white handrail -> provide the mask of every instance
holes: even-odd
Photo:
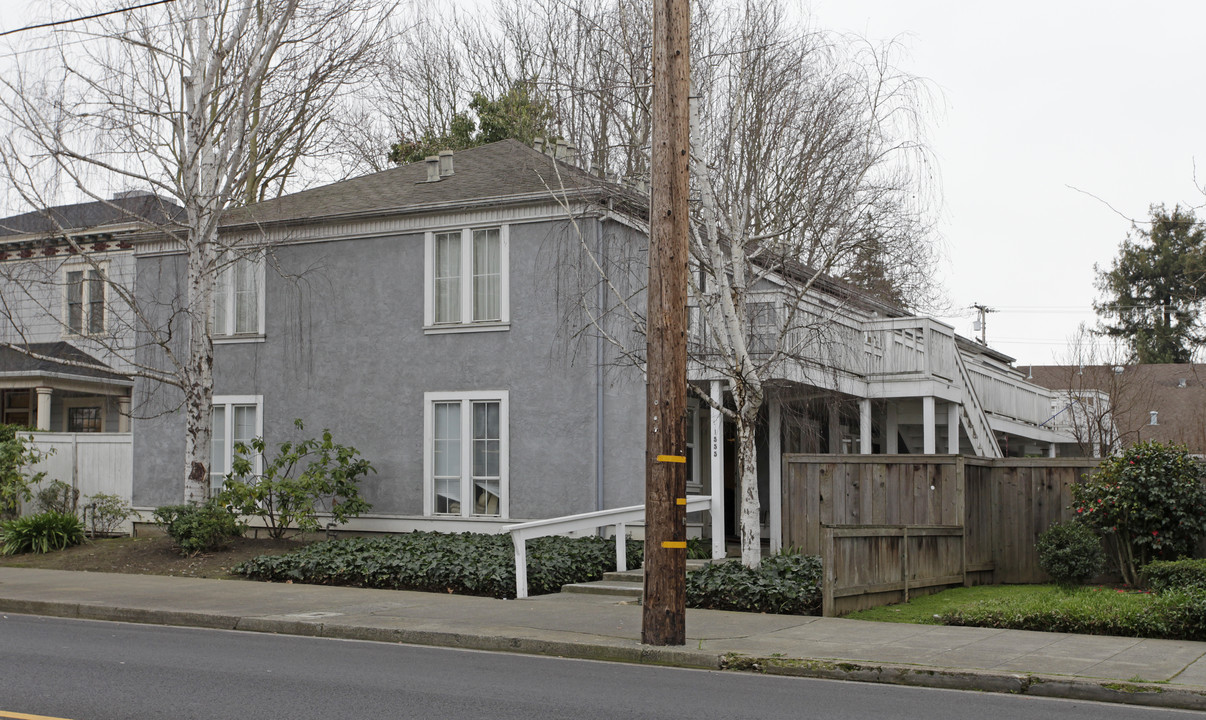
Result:
[[[638,505],[573,515],[526,522],[503,527],[503,531],[512,535],[515,552],[515,566],[517,598],[528,597],[526,541],[533,538],[556,535],[583,530],[592,530],[604,527],[615,527],[617,571],[623,572],[627,570],[626,555],[626,524],[645,520],[645,505]],[[685,511],[694,512],[712,509],[711,496],[688,496]]]

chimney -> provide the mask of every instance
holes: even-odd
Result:
[[[556,142],[556,149],[553,157],[560,160],[565,158],[567,145],[566,141],[562,138],[558,138]]]
[[[454,175],[453,155],[453,151],[449,150],[439,152],[439,174],[440,178]]]
[[[1149,424],[1153,426],[1158,425],[1158,411],[1149,411],[1150,419]]]
[[[533,147],[537,152],[544,153],[544,145],[545,141],[544,138],[539,137],[534,139],[533,143]]]
[[[438,182],[440,179],[440,160],[439,156],[429,156],[425,158],[427,170],[427,182]]]

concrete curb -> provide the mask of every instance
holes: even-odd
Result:
[[[606,640],[595,642],[562,641],[494,634],[361,626],[306,620],[136,608],[38,600],[0,599],[0,612],[81,619],[255,632],[327,638],[395,643],[701,669],[720,670],[945,689],[971,690],[1189,710],[1206,710],[1206,690],[1156,684],[894,664],[876,664],[830,660],[761,657],[642,645],[634,641]]]
[[[1111,680],[942,668],[893,664],[872,664],[827,660],[807,660],[773,657],[758,657],[730,654],[723,658],[723,669],[776,675],[903,685],[947,689],[982,691],[1188,710],[1206,710],[1206,690],[1174,687],[1161,684],[1120,682]]]

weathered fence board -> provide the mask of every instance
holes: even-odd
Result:
[[[963,528],[959,526],[931,525],[837,525],[824,527],[822,592],[824,616],[835,616],[861,609],[908,600],[911,595],[924,594],[965,582],[963,540]]]

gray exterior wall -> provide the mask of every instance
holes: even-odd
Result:
[[[566,222],[510,224],[510,328],[504,331],[445,334],[423,333],[424,239],[422,233],[275,247],[267,268],[265,340],[215,346],[215,395],[263,395],[264,432],[269,445],[294,437],[293,418],[304,420],[306,437],[330,427],[337,441],[355,446],[378,470],[361,485],[375,515],[419,516],[423,510],[423,392],[480,390],[509,392],[509,494],[511,519],[541,518],[596,510],[596,374],[593,339],[571,345],[559,315],[559,280],[548,259],[559,243],[569,242]],[[181,501],[183,483],[183,415],[157,412],[174,405],[174,394],[142,384],[136,389],[134,505],[146,507]],[[611,370],[604,379],[605,507],[643,502],[644,384],[633,370]],[[173,256],[139,258],[139,284],[155,284],[147,296],[170,297],[181,277],[181,261]]]

